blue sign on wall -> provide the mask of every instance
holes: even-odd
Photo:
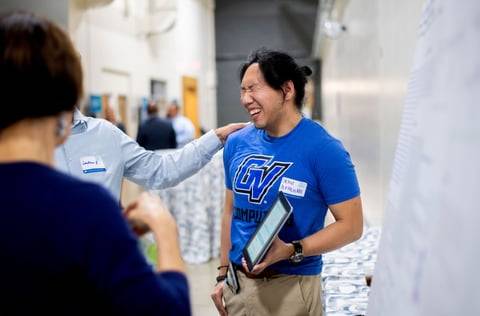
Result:
[[[101,112],[102,108],[102,100],[100,95],[90,95],[89,110],[93,113],[97,113]]]

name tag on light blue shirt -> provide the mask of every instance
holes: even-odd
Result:
[[[106,169],[103,160],[98,155],[97,157],[93,156],[85,156],[87,157],[82,157],[80,160],[82,170],[84,174],[96,173],[101,172],[106,172]]]

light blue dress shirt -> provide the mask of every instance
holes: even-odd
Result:
[[[117,200],[120,200],[121,185],[123,177],[148,189],[161,189],[175,185],[194,174],[210,161],[213,156],[223,145],[213,130],[198,139],[191,142],[181,149],[172,152],[161,154],[146,150],[108,121],[84,116],[79,111],[75,111],[72,129],[72,133],[64,144],[56,149],[55,154],[56,165],[58,169],[83,180],[97,183],[107,188]]]

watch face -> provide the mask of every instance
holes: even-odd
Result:
[[[292,243],[294,246],[294,254],[290,257],[290,261],[293,263],[297,263],[301,262],[304,258],[303,252],[303,248],[300,242],[298,241],[293,241]]]
[[[302,254],[296,253],[298,254],[295,254],[291,257],[291,261],[294,263],[298,263],[302,261],[304,257],[303,254]]]

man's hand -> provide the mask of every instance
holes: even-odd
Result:
[[[264,269],[273,264],[282,260],[289,259],[294,252],[294,248],[292,244],[283,242],[282,240],[276,237],[267,253],[262,262],[254,266],[250,273],[255,274],[255,275],[261,273]],[[242,264],[245,270],[245,271],[249,271],[246,261],[242,258]]]
[[[224,281],[217,283],[211,295],[211,297],[218,311],[220,316],[228,316],[226,309],[223,303],[223,293]]]
[[[222,143],[225,143],[226,140],[229,135],[234,132],[244,127],[250,123],[232,123],[225,126],[215,129],[215,133]]]

